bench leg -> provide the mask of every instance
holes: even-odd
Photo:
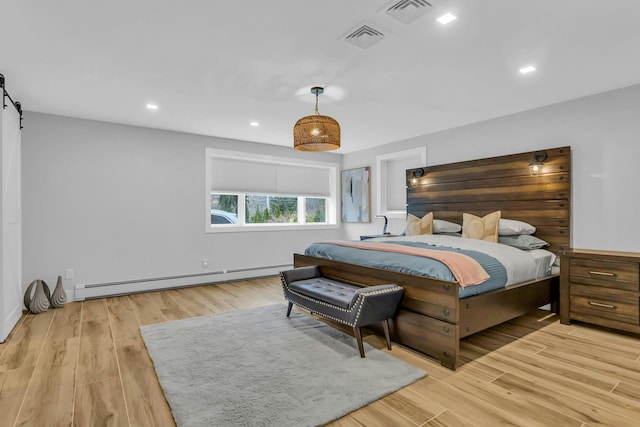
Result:
[[[293,304],[292,302],[288,302],[288,306],[287,310],[286,317],[289,317],[290,315],[291,309],[292,311]]]
[[[361,328],[359,327],[354,327],[354,332],[358,346],[361,358],[365,358],[365,356],[363,344],[362,339]]]
[[[388,350],[391,350],[391,344],[389,326],[389,320],[387,319],[382,322]]]

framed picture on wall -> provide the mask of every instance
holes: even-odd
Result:
[[[366,223],[370,222],[370,168],[366,167],[341,171],[341,213],[342,222],[349,222]]]

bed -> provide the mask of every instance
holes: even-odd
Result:
[[[570,244],[571,151],[569,146],[551,149],[407,170],[407,213],[420,218],[432,211],[435,218],[462,224],[463,212],[481,216],[500,210],[502,218],[524,221],[536,227],[535,236],[550,243],[545,249],[556,255]],[[396,283],[406,288],[399,312],[391,323],[391,331],[394,341],[437,359],[444,366],[455,370],[459,365],[459,343],[462,338],[524,314],[543,305],[550,304],[553,311],[557,311],[559,280],[557,270],[548,273],[548,268],[536,263],[536,268],[544,270],[544,274],[536,273],[534,277],[475,294],[466,292],[467,287],[455,280],[422,276],[414,273],[387,269],[385,265],[365,265],[312,255],[294,254],[294,266],[319,265],[324,276],[351,283],[368,286],[386,283]],[[531,175],[529,165],[534,158],[545,158],[538,176]],[[434,237],[440,243],[447,240],[455,242],[459,237]],[[411,241],[415,238],[404,237],[395,240]],[[382,238],[376,241],[394,240]],[[551,262],[547,257],[543,264]]]

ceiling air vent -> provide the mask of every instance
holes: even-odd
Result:
[[[432,3],[422,0],[401,0],[388,8],[386,12],[391,16],[406,24],[411,22],[430,11],[433,7]]]
[[[367,48],[384,38],[384,34],[381,32],[367,25],[363,25],[350,32],[344,37],[346,42],[350,43],[363,49]]]

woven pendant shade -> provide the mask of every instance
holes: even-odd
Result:
[[[322,93],[323,89],[319,87],[315,87],[310,90],[316,95],[316,107],[315,114],[301,118],[296,123],[293,130],[294,138],[294,148],[301,151],[325,151],[334,150],[340,148],[340,126],[336,120],[328,116],[320,115],[317,108],[318,94]]]

